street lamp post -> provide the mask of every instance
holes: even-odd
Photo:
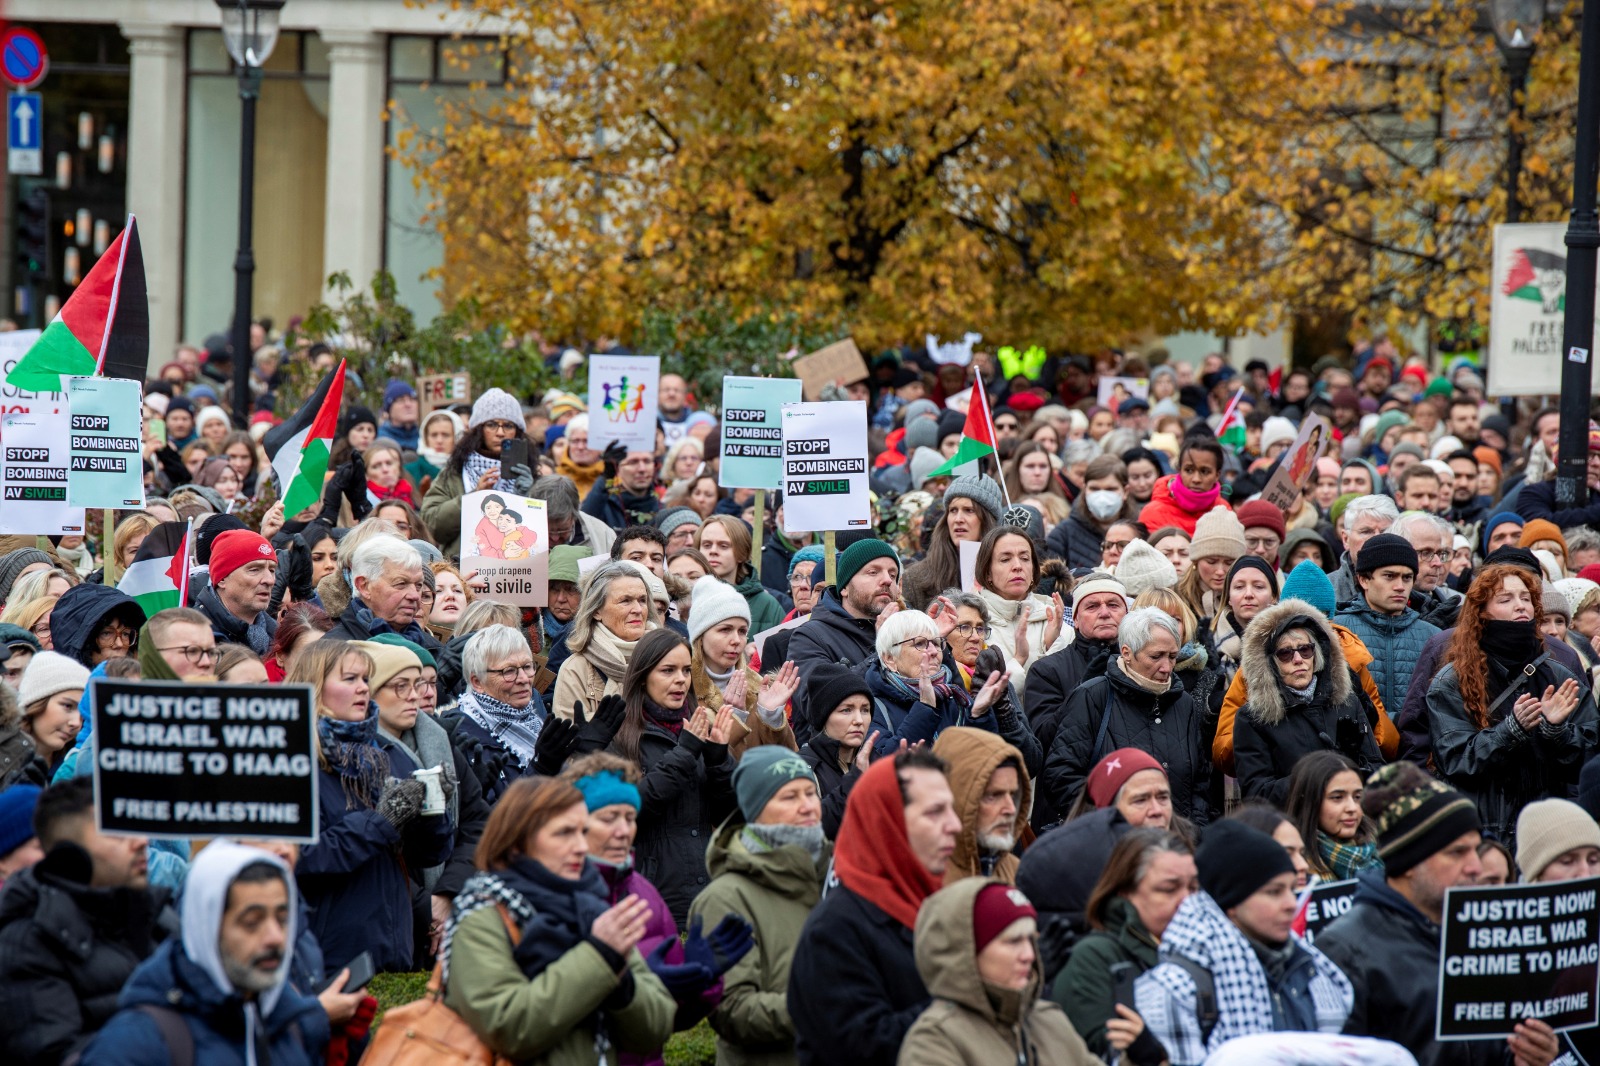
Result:
[[[251,310],[255,264],[252,252],[256,107],[262,80],[262,68],[278,41],[280,12],[286,0],[215,0],[221,10],[223,36],[228,51],[237,66],[241,104],[241,163],[239,209],[239,235],[235,263],[236,287],[234,316],[232,325],[234,418],[241,428],[247,427],[250,414],[249,376],[251,367]]]
[[[1509,85],[1509,117],[1507,135],[1506,189],[1507,198],[1506,223],[1520,222],[1521,210],[1519,187],[1524,141],[1522,125],[1525,114],[1525,96],[1529,69],[1537,35],[1544,19],[1544,0],[1489,0],[1489,12],[1498,45],[1504,59]]]
[[[1583,0],[1572,210],[1565,239],[1568,250],[1562,359],[1562,385],[1555,498],[1560,509],[1582,506],[1587,502],[1587,429],[1592,377],[1597,251],[1600,247],[1600,219],[1596,210],[1597,184],[1600,180],[1600,69],[1600,0]]]

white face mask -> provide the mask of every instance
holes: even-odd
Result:
[[[1125,499],[1121,492],[1114,490],[1092,490],[1086,493],[1086,504],[1087,508],[1093,516],[1101,520],[1108,519],[1116,515],[1122,508]]]

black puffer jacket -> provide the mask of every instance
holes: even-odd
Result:
[[[1097,568],[1101,566],[1103,555],[1100,545],[1103,540],[1106,527],[1097,526],[1087,512],[1081,499],[1073,507],[1067,518],[1052,529],[1045,540],[1048,551],[1064,560],[1069,567],[1082,567]]]
[[[1376,711],[1368,707],[1360,686],[1355,684],[1340,643],[1326,618],[1307,602],[1290,598],[1260,612],[1242,635],[1242,668],[1250,697],[1234,719],[1235,772],[1245,797],[1264,799],[1281,809],[1286,805],[1288,778],[1297,760],[1317,750],[1337,750],[1353,760],[1364,778],[1384,763],[1373,730]],[[1297,696],[1282,684],[1271,652],[1279,636],[1293,628],[1307,631],[1319,647],[1324,660],[1309,700]]]
[[[167,909],[167,890],[89,889],[93,860],[75,844],[59,843],[41,863],[10,878],[0,899],[0,1018],[0,1060],[11,1066],[54,1066],[111,1020],[123,986],[138,965],[153,953],[161,938],[176,929],[176,916]]]
[[[1118,658],[1111,660],[1104,676],[1084,683],[1073,692],[1047,758],[1041,786],[1058,810],[1069,810],[1081,792],[1089,773],[1102,756],[1122,747],[1136,748],[1153,756],[1168,773],[1174,810],[1201,827],[1210,821],[1210,749],[1206,741],[1203,716],[1180,683],[1157,695],[1144,690],[1127,676]]]
[[[1050,752],[1070,696],[1082,684],[1105,673],[1107,663],[1119,653],[1115,640],[1104,641],[1092,640],[1078,631],[1072,644],[1037,660],[1030,666],[1023,698],[1025,717],[1044,753]],[[1035,796],[1035,809],[1030,822],[1039,833],[1061,821],[1067,811],[1057,809],[1043,789]]]
[[[1039,942],[1046,980],[1052,982],[1066,962],[1075,943],[1089,931],[1084,915],[1087,902],[1117,842],[1133,828],[1114,806],[1084,814],[1040,836],[1024,854],[1017,872],[1016,883],[1038,910]]]
[[[823,734],[815,734],[799,749],[799,755],[812,769],[817,778],[822,804],[822,825],[829,840],[834,839],[839,830],[850,791],[861,776],[861,772],[852,765],[848,772],[839,768],[839,742]]]
[[[639,762],[644,775],[639,783],[641,800],[634,860],[639,873],[657,887],[680,929],[685,927],[690,903],[709,882],[705,855],[717,825],[733,811],[736,803],[730,779],[735,765],[726,746],[702,741],[685,728],[676,736],[659,725],[647,722],[640,739]]]
[[[877,628],[874,619],[857,619],[846,611],[836,590],[830,587],[826,589],[805,623],[794,630],[788,646],[788,659],[793,661],[803,676],[807,676],[812,665],[821,662],[857,667],[875,658]],[[807,698],[805,685],[794,695],[794,720],[810,719],[804,704]]]

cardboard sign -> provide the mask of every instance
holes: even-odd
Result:
[[[1445,896],[1441,944],[1436,1039],[1443,1041],[1507,1037],[1520,1021],[1538,1018],[1557,1031],[1595,1026],[1600,1020],[1597,992],[1600,971],[1600,877],[1581,880],[1521,885],[1451,888]]]
[[[50,535],[55,534],[83,534],[85,526],[85,510],[67,505],[69,435],[64,402],[35,412],[6,415],[0,425],[0,498],[5,503],[0,509],[0,534]]]
[[[541,607],[547,604],[549,535],[545,502],[489,489],[462,496],[460,539],[462,572],[477,571],[477,580],[487,587],[476,594],[494,601],[522,607]]]
[[[1487,352],[1487,391],[1491,396],[1560,394],[1562,373],[1567,262],[1566,223],[1501,224],[1494,227],[1490,303],[1491,314]]]
[[[1330,924],[1349,911],[1353,904],[1357,883],[1356,879],[1343,880],[1317,883],[1309,891],[1310,897],[1305,908],[1303,930],[1297,921],[1296,930],[1307,943],[1313,943],[1317,935]]]
[[[868,366],[852,338],[846,338],[812,353],[794,358],[791,364],[802,383],[804,401],[815,401],[820,399],[822,388],[827,384],[839,381],[849,384],[866,379],[869,375]]]
[[[1148,399],[1149,387],[1149,379],[1132,377],[1100,377],[1097,382],[1097,404],[1113,412],[1117,412],[1122,402],[1131,398]]]
[[[1333,445],[1332,426],[1321,416],[1308,414],[1303,418],[1299,433],[1287,451],[1259,497],[1275,506],[1287,515],[1295,508],[1301,495],[1310,492],[1315,486],[1317,459]]]
[[[68,412],[70,421],[68,501],[73,507],[96,508],[142,508],[145,502],[142,459],[143,437],[142,385],[139,381],[97,377],[75,377],[67,379]]]
[[[315,844],[318,836],[318,770],[314,739],[314,692],[309,685],[249,685],[127,681],[98,678],[91,680],[95,801],[98,826],[104,833],[173,839],[220,836],[279,839]]]
[[[787,533],[866,528],[872,523],[868,477],[868,434],[866,404],[862,401],[790,403],[782,406],[784,526]]]
[[[473,399],[469,374],[464,371],[459,373],[423,375],[417,378],[417,387],[422,419],[438,408],[447,408],[459,403],[470,403]]]
[[[655,452],[659,395],[660,358],[655,356],[591,355],[588,366],[589,447],[601,452],[617,442],[631,452]]]
[[[782,443],[781,410],[784,404],[800,402],[802,383],[795,379],[724,376],[720,417],[722,437],[718,484],[727,488],[776,489],[782,478]]]

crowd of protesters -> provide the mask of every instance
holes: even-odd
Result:
[[[824,536],[785,531],[782,498],[719,488],[716,399],[665,373],[654,451],[605,448],[580,396],[557,388],[524,402],[501,388],[424,416],[412,384],[389,380],[380,410],[344,409],[321,502],[285,516],[261,438],[276,421],[277,356],[260,348],[258,415],[235,431],[208,382],[227,353],[182,350],[145,391],[147,507],[118,515],[113,538],[0,537],[0,1058],[16,1064],[355,1063],[373,1038],[375,999],[346,985],[353,962],[384,972],[436,971],[441,1000],[491,1053],[516,1063],[660,1063],[670,1035],[709,1022],[719,1064],[1341,1063],[1566,1065],[1600,1061],[1600,1029],[1561,1033],[1528,1019],[1507,1039],[1436,1041],[1441,910],[1450,887],[1600,875],[1600,501],[1560,510],[1553,491],[1558,412],[1489,403],[1478,367],[1457,357],[1439,374],[1384,339],[1292,371],[1106,352],[1091,358],[910,348],[876,357],[864,379],[827,385],[822,399],[867,401],[876,528]],[[91,697],[94,678],[307,686],[314,695],[320,831],[315,843],[141,839],[96,827]],[[547,606],[498,604],[459,559],[462,494],[489,488],[543,501],[549,526]],[[149,616],[115,581],[132,562],[193,547],[188,601]],[[1332,426],[1331,444],[1287,509],[1260,498],[1310,415]],[[1352,909],[1308,943],[1293,928],[1308,884],[1356,879]],[[975,397],[988,396],[997,454],[948,473]],[[419,769],[440,768],[446,811],[426,813]],[[1099,402],[1109,378],[1145,380],[1146,393]],[[1589,424],[1589,487],[1600,491],[1600,425]],[[506,441],[527,442],[527,463],[501,464]],[[583,357],[553,356],[570,377]],[[961,545],[978,546],[964,581]]]

